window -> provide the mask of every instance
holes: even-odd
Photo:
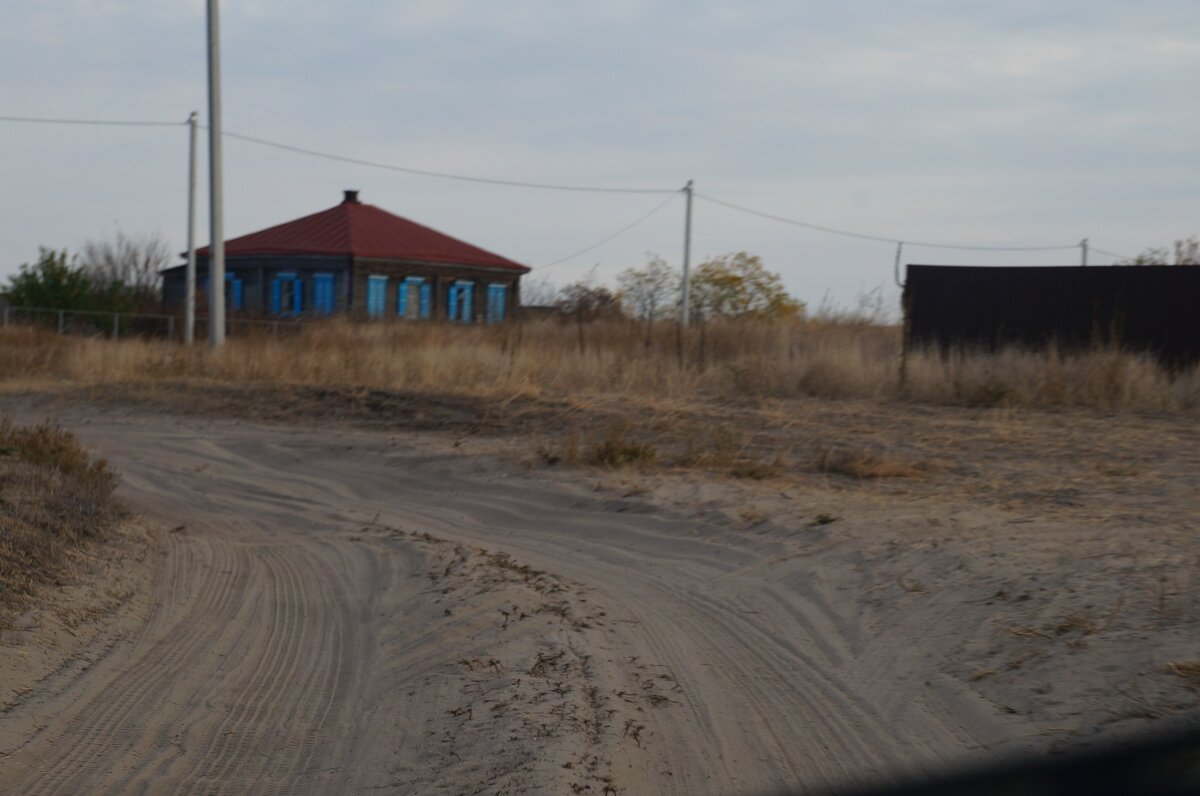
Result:
[[[489,284],[487,290],[486,319],[488,324],[501,322],[505,319],[506,307],[506,298],[507,286],[504,284]]]
[[[228,310],[238,312],[244,310],[244,293],[242,280],[234,274],[226,273],[225,278],[226,287],[225,296],[226,306]]]
[[[272,281],[270,308],[271,312],[277,315],[292,316],[299,315],[303,310],[304,283],[294,272],[279,273]]]
[[[225,282],[224,301],[227,311],[242,311],[244,307],[244,296],[242,280],[233,273],[226,271],[224,282]],[[207,296],[209,288],[209,279],[205,276],[198,287],[199,294]]]
[[[397,289],[397,316],[402,318],[417,319],[427,319],[431,316],[432,293],[432,285],[423,278],[419,277],[408,277],[400,282]]]
[[[371,318],[383,317],[386,305],[386,297],[387,277],[383,275],[370,275],[367,280],[366,303],[365,302],[367,316]]]
[[[448,294],[448,311],[447,316],[449,320],[470,324],[473,320],[473,295],[474,283],[466,280],[460,280],[450,286]]]

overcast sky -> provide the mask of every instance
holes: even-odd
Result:
[[[622,0],[586,4],[544,0],[405,2],[401,0],[228,0],[222,4],[224,123],[230,131],[366,160],[491,178],[603,186],[678,189],[691,177],[698,193],[779,216],[895,239],[975,245],[1071,245],[1088,236],[1095,247],[1127,255],[1200,232],[1200,8],[1196,0],[1008,0],[1003,3],[921,0],[655,2]],[[184,121],[193,108],[206,117],[204,3],[199,0],[63,0],[8,4],[0,32],[0,115]],[[447,181],[322,160],[230,139],[225,143],[226,231],[229,238],[333,206],[346,188],[358,188],[363,200],[529,265],[547,264],[595,243],[651,211],[666,196],[551,192]],[[123,231],[160,234],[181,252],[185,243],[187,128],[69,127],[0,123],[0,276],[37,257],[38,246],[70,249]],[[693,261],[741,249],[759,255],[797,296],[815,305],[827,296],[844,306],[874,287],[892,288],[893,244],[832,237],[695,200]],[[594,271],[602,282],[653,253],[681,262],[684,202],[677,197],[641,225],[586,254],[538,273],[562,285]],[[1078,250],[1030,254],[953,251],[906,246],[906,263],[1077,264]],[[202,213],[200,243],[207,243],[207,218]]]

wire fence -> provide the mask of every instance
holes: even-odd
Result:
[[[19,326],[49,329],[59,334],[117,339],[136,338],[149,338],[184,341],[185,322],[181,315],[52,309],[6,306],[2,310],[3,328]],[[232,336],[245,336],[255,334],[290,334],[312,319],[300,318],[263,319],[226,316],[226,334]],[[200,316],[195,319],[194,340],[206,340],[209,326],[209,317]]]

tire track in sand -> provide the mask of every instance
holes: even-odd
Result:
[[[197,565],[207,559],[208,576],[195,585],[202,598],[184,616],[161,615],[168,627],[147,632],[149,636],[161,635],[146,647],[140,656],[117,675],[54,734],[34,746],[40,747],[29,777],[17,791],[31,795],[84,792],[109,759],[131,750],[144,735],[146,718],[160,706],[164,693],[203,649],[210,648],[225,629],[223,624],[211,621],[214,616],[225,616],[247,584],[248,572],[244,562],[228,546],[190,539],[170,543],[167,555],[179,563],[170,571],[182,581],[195,577]],[[197,548],[203,549],[207,556],[201,557]]]

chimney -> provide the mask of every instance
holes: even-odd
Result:
[[[359,204],[358,190],[344,190],[344,203]]]

